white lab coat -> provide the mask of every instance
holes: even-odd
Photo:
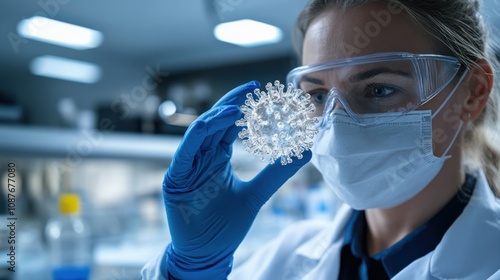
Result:
[[[413,262],[397,274],[393,279],[399,280],[404,279],[500,279],[500,199],[495,197],[488,185],[484,173],[480,171],[474,192],[468,204],[462,213],[446,232],[442,240],[434,250]],[[312,279],[316,280],[325,279],[336,279],[339,272],[340,252],[343,242],[343,237],[346,225],[352,214],[352,209],[343,205],[333,221],[327,222],[303,221],[286,229],[274,240],[260,248],[251,258],[233,270],[227,279],[248,279],[285,280]],[[160,272],[160,262],[164,261],[164,255],[160,255],[145,266],[142,271],[143,279],[165,279]]]

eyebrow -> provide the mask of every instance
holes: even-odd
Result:
[[[301,81],[299,82],[307,82],[320,85],[324,85],[324,82],[322,80],[305,75],[301,77]]]
[[[413,78],[413,75],[407,72],[386,68],[380,67],[382,68],[376,68],[362,72],[350,77],[349,80],[351,82],[357,82],[368,79],[381,74],[391,74],[398,75],[409,78]],[[307,82],[319,85],[324,85],[324,82],[322,80],[305,75],[301,77],[301,82]]]
[[[398,70],[394,70],[387,68],[375,68],[357,74],[350,77],[349,80],[351,82],[357,82],[368,79],[381,74],[390,74],[397,75],[409,78],[413,78],[413,75],[407,72],[402,71]]]

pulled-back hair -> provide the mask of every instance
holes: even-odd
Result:
[[[429,34],[438,42],[439,53],[457,57],[463,65],[470,69],[476,66],[479,59],[486,59],[496,71],[500,68],[495,55],[492,41],[488,41],[488,35],[480,11],[479,0],[350,0],[311,0],[304,9],[298,19],[295,37],[295,44],[300,57],[302,51],[305,34],[312,21],[321,14],[331,8],[344,9],[370,3],[384,3],[390,6],[396,6],[404,12]],[[485,109],[466,131],[462,151],[464,155],[464,163],[467,167],[483,169],[490,185],[495,194],[500,197],[500,125],[499,121],[500,91],[500,83],[496,80]]]

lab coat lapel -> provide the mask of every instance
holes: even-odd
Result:
[[[333,279],[338,276],[340,264],[340,252],[343,244],[345,228],[352,214],[352,209],[348,206],[344,204],[339,210],[334,220],[328,229],[313,238],[299,247],[296,252],[298,258],[294,265],[293,273],[291,274],[292,278],[285,279]]]
[[[342,240],[338,240],[331,245],[324,253],[323,258],[319,259],[319,263],[308,273],[307,273],[303,279],[313,280],[320,279],[337,279],[339,274],[340,266],[340,255],[343,244],[343,238],[340,239]]]

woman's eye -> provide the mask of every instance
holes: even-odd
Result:
[[[389,86],[372,84],[369,87],[370,90],[369,93],[370,96],[366,96],[369,97],[382,98],[398,92],[399,91],[397,88]]]
[[[326,94],[324,93],[310,93],[312,101],[317,104],[323,104],[326,100]]]

